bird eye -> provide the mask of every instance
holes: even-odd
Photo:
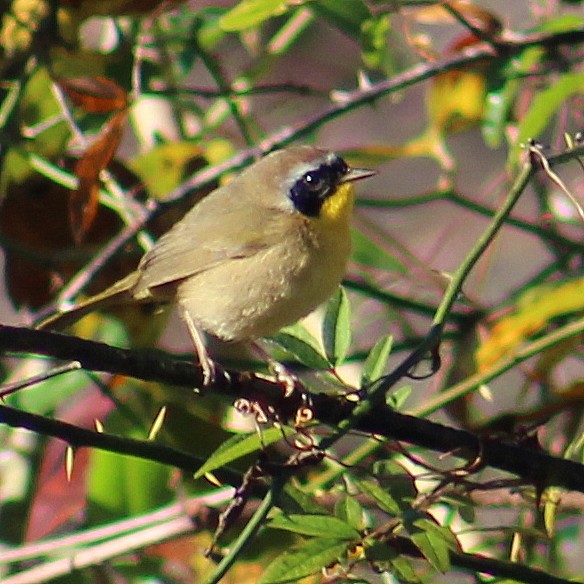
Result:
[[[295,182],[290,191],[290,197],[296,209],[305,215],[313,217],[317,217],[326,198],[332,194],[344,175],[348,172],[348,167],[342,158],[337,157],[329,161],[326,161],[316,168],[307,172],[303,175]]]
[[[326,176],[324,170],[319,168],[318,170],[306,173],[302,179],[307,189],[313,193],[322,197],[326,196],[326,192],[330,187],[330,177]]]

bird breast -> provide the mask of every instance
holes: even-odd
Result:
[[[343,277],[350,252],[350,234],[348,225],[335,232],[335,237],[327,237],[313,228],[313,223],[305,218],[299,218],[300,225],[296,225],[275,244],[260,250],[251,256],[231,259],[179,283],[177,291],[179,304],[186,309],[199,327],[215,336],[228,341],[244,341],[274,334],[282,327],[293,323],[305,316],[330,297]]]

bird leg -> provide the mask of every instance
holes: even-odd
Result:
[[[181,307],[181,315],[186,324],[195,349],[196,354],[203,374],[203,386],[206,387],[214,383],[216,376],[216,367],[215,363],[210,357],[201,334],[190,314],[184,307]]]

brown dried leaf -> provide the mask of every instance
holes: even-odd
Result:
[[[58,80],[59,85],[74,104],[89,113],[109,113],[126,108],[128,104],[128,97],[127,92],[114,81],[107,78],[98,76],[98,77],[63,78]]]
[[[112,159],[120,142],[127,116],[127,108],[114,114],[103,127],[97,139],[86,151],[75,165],[75,173],[79,180],[78,188],[70,193],[69,205],[70,225],[75,242],[79,244],[94,221],[97,211],[99,199],[100,172],[105,169]]]

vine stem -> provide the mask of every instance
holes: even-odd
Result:
[[[454,274],[435,313],[430,331],[415,350],[411,353],[389,374],[372,383],[367,389],[367,395],[354,409],[351,414],[340,422],[334,432],[323,439],[319,446],[323,450],[328,449],[355,426],[359,420],[370,413],[378,404],[383,403],[387,391],[403,378],[408,376],[415,367],[431,353],[437,360],[437,349],[440,343],[447,317],[456,301],[469,274],[503,225],[528,184],[530,179],[539,167],[534,164],[534,160],[531,156],[523,165],[508,194],[486,229],[466,256]],[[550,167],[581,156],[584,151],[583,147],[568,149],[569,150],[545,160]]]
[[[495,214],[488,227],[479,238],[453,275],[435,314],[433,321],[434,325],[443,326],[446,319],[461,291],[464,282],[475,265],[485,250],[490,244],[499,230],[505,222],[507,217],[525,189],[534,171],[532,163],[528,162],[523,165],[520,173],[499,210]]]
[[[271,486],[264,499],[233,544],[224,558],[220,561],[212,575],[208,579],[204,581],[204,584],[217,584],[235,562],[238,558],[243,549],[253,538],[264,522],[268,514],[273,507],[285,483],[284,478],[274,475]]]
[[[569,339],[584,334],[584,317],[559,328],[551,333],[523,346],[501,358],[488,369],[470,376],[464,380],[446,389],[435,396],[425,401],[422,405],[406,413],[418,417],[425,417],[435,412],[449,403],[470,393],[481,385],[485,384],[528,359],[541,353]]]

